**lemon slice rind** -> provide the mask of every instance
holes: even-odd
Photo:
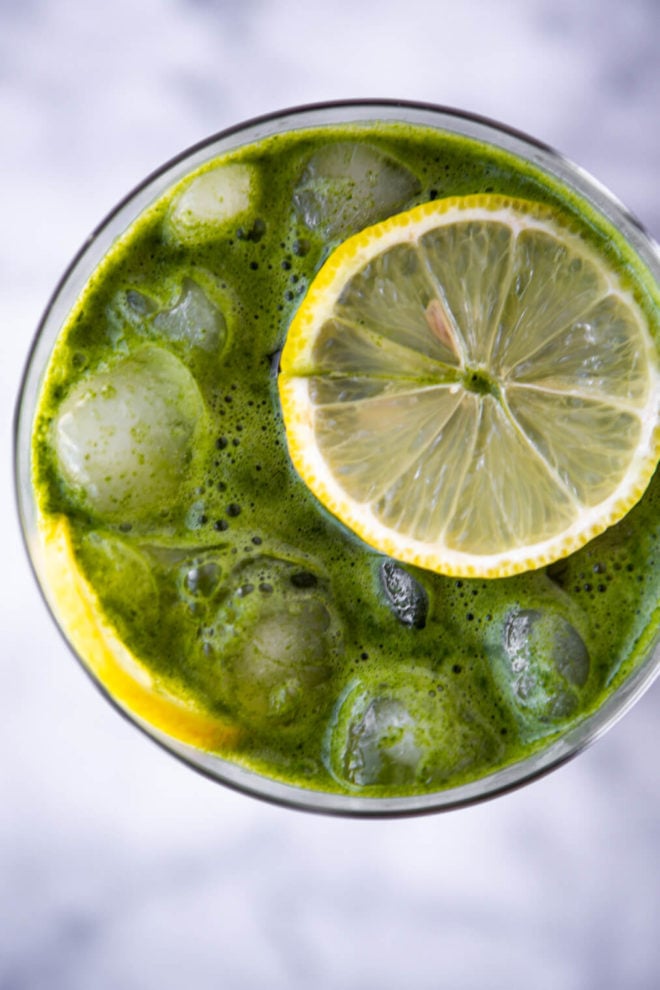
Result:
[[[658,414],[660,403],[660,377],[657,352],[648,323],[640,307],[614,271],[548,206],[496,196],[480,195],[432,202],[398,215],[352,237],[333,252],[313,282],[290,327],[281,358],[279,384],[281,406],[291,460],[300,477],[325,508],[368,544],[385,554],[421,567],[454,576],[498,577],[544,566],[574,551],[620,519],[639,500],[654,473],[660,449]],[[333,383],[333,371],[326,366],[320,372],[315,348],[321,328],[344,317],[339,311],[349,281],[390,250],[403,244],[416,245],[430,232],[467,221],[508,226],[516,239],[532,231],[567,253],[590,277],[584,276],[584,298],[576,299],[576,310],[589,313],[589,303],[612,297],[618,310],[629,322],[637,351],[631,359],[625,352],[619,363],[629,378],[608,391],[607,376],[598,386],[597,375],[584,391],[561,380],[561,366],[554,381],[529,382],[511,379],[510,388],[541,392],[552,401],[553,391],[569,404],[602,402],[605,413],[619,409],[635,439],[622,476],[596,504],[584,504],[562,474],[561,458],[545,457],[509,410],[504,389],[499,406],[529,447],[529,459],[540,458],[550,481],[574,509],[556,532],[521,541],[513,533],[510,546],[491,552],[449,545],[443,533],[431,541],[387,524],[377,514],[374,499],[352,496],[344,480],[354,468],[340,459],[330,464],[338,448],[321,449],[318,430],[332,428],[332,414],[315,403],[318,381]],[[432,270],[427,277],[436,284],[444,312],[452,316],[451,337],[457,372],[465,370],[472,342],[455,320]],[[387,431],[374,432],[381,471],[389,458],[393,478],[398,471],[396,446],[388,442]],[[553,338],[561,344],[566,327],[561,324],[561,299],[553,335],[539,341],[526,359],[533,363],[534,353],[551,347]],[[344,458],[357,458],[362,447],[350,456],[351,435],[337,439]],[[450,375],[444,385],[453,390],[458,387]],[[404,390],[404,372],[396,385]],[[489,345],[491,351],[499,344],[494,338]],[[388,348],[387,329],[382,346]],[[519,354],[513,366],[522,366]],[[373,325],[364,332],[374,334]]]
[[[96,594],[78,566],[72,544],[70,525],[65,517],[40,517],[39,530],[40,544],[50,601],[69,642],[93,677],[121,708],[151,732],[155,730],[186,744],[211,752],[232,747],[238,741],[240,729],[202,710],[190,699],[177,695],[175,688],[160,680],[131,653],[105,618]]]

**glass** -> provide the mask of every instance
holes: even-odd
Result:
[[[31,483],[31,434],[43,377],[58,333],[87,281],[113,243],[149,205],[177,181],[206,162],[236,148],[283,132],[341,124],[377,121],[402,122],[434,128],[502,148],[572,188],[620,231],[653,275],[660,280],[660,251],[631,214],[602,186],[581,169],[545,145],[490,120],[434,105],[393,101],[350,101],[299,107],[248,121],[215,135],[179,155],[149,177],[127,196],[90,236],[62,278],[51,299],[33,341],[20,392],[15,423],[15,468],[18,508],[26,547],[40,590],[62,634],[66,638],[45,573],[43,549],[39,541],[36,505]],[[174,739],[109,698],[125,716],[169,752],[212,779],[246,793],[284,805],[325,813],[372,817],[406,815],[458,808],[511,790],[560,766],[604,733],[635,703],[660,671],[660,643],[656,635],[643,660],[621,686],[597,710],[532,756],[473,782],[433,793],[402,797],[372,797],[307,790],[268,778]],[[81,664],[107,697],[107,691],[78,656]]]

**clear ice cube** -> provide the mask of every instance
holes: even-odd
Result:
[[[134,289],[129,289],[124,294],[124,303],[131,323],[143,320],[154,314],[158,308],[156,303],[148,296]]]
[[[319,231],[325,238],[333,239],[347,236],[402,210],[410,199],[419,191],[420,185],[415,175],[395,160],[378,149],[358,142],[340,142],[324,146],[311,155],[293,195],[295,210],[309,229]]]
[[[369,702],[363,714],[350,724],[344,759],[344,772],[351,782],[358,785],[382,784],[404,784],[415,781],[424,750],[416,741],[416,724],[405,706],[397,698],[377,697]]]
[[[214,237],[225,224],[240,217],[250,209],[256,194],[256,169],[249,164],[225,164],[194,177],[174,200],[169,213],[169,226],[177,238],[185,242]]]
[[[154,337],[154,331],[161,340],[181,342],[191,347],[209,353],[217,353],[222,350],[227,338],[227,324],[223,311],[208,284],[213,282],[213,276],[204,273],[205,288],[191,277],[184,277],[167,300],[161,302],[135,288],[119,292],[110,306],[110,317],[122,326],[127,323],[143,336]]]
[[[503,626],[501,647],[494,656],[494,670],[496,678],[518,713],[525,721],[549,726],[570,717],[578,707],[590,674],[590,656],[583,638],[573,624],[559,611],[548,607],[542,608],[513,609],[508,613]]]
[[[108,370],[93,374],[80,381],[62,402],[53,424],[53,441],[59,467],[63,477],[80,503],[103,520],[128,523],[154,515],[170,506],[179,494],[199,438],[204,435],[205,406],[197,385],[189,370],[173,355],[160,347],[146,346],[132,356],[121,360]]]
[[[208,352],[217,352],[224,344],[227,329],[225,319],[221,311],[208,297],[202,288],[189,277],[182,282],[181,292],[178,298],[170,308],[161,310],[152,318],[153,327],[161,334],[175,340],[180,340]]]
[[[342,649],[342,632],[327,581],[304,564],[263,556],[243,563],[234,570],[225,585],[226,597],[212,619],[200,632],[207,690],[252,728],[279,727],[294,731],[318,718],[329,704],[328,686],[334,675]]]
[[[429,602],[426,590],[408,571],[393,560],[387,560],[382,563],[379,574],[381,583],[387,603],[395,617],[404,625],[419,629],[425,628],[428,612]]]
[[[457,777],[474,765],[491,763],[503,748],[476,708],[463,696],[452,690],[446,678],[422,668],[407,665],[387,682],[381,676],[362,676],[351,683],[340,699],[332,721],[328,745],[328,764],[332,774],[344,783],[359,787],[385,786],[407,790],[442,783]]]

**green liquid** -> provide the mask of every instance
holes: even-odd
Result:
[[[238,741],[223,755],[270,777],[305,787],[377,795],[420,793],[465,783],[524,758],[598,707],[646,655],[658,631],[658,559],[660,479],[658,475],[637,507],[624,520],[572,556],[546,569],[502,580],[457,580],[397,565],[368,548],[322,509],[290,467],[277,399],[277,361],[291,318],[315,273],[335,245],[362,223],[360,217],[316,223],[292,200],[313,155],[333,142],[362,141],[405,171],[396,211],[435,198],[491,191],[556,204],[621,272],[657,330],[651,288],[628,246],[571,192],[496,148],[422,128],[383,124],[305,131],[265,140],[227,155],[227,161],[252,165],[259,182],[251,210],[197,239],[174,237],[168,215],[178,190],[172,190],[143,214],[100,264],[60,335],[45,380],[34,435],[34,481],[41,514],[69,518],[77,559],[120,637],[166,686],[239,729]],[[157,384],[146,387],[146,426],[130,425],[136,437],[135,475],[95,496],[64,469],[53,436],[88,387],[115,401],[118,381],[134,397],[146,372]],[[162,425],[162,452],[145,474],[139,429],[155,429]],[[179,398],[158,407],[167,383]],[[192,335],[181,330],[184,318],[193,321]],[[330,197],[342,189],[329,181]]]

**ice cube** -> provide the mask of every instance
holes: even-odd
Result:
[[[397,161],[374,147],[358,142],[339,142],[324,146],[311,155],[293,195],[294,208],[308,228],[319,231],[327,239],[342,238],[401,210],[421,187],[415,175]]]
[[[225,224],[240,217],[249,210],[256,196],[257,177],[255,168],[247,164],[224,164],[194,177],[174,200],[169,213],[169,225],[176,237],[185,242],[214,237]]]
[[[378,697],[369,701],[365,711],[350,724],[344,759],[344,773],[351,782],[358,785],[381,784],[404,784],[415,781],[424,750],[416,742],[415,722],[402,702],[394,698]]]
[[[428,611],[428,596],[425,589],[408,571],[392,560],[385,560],[381,566],[379,574],[382,587],[389,607],[398,620],[404,625],[419,629],[425,628]]]
[[[125,347],[127,327],[135,331],[141,336],[144,336],[149,327],[151,318],[157,313],[159,306],[158,302],[148,294],[137,288],[133,287],[119,289],[110,300],[105,313],[109,338],[115,347]]]
[[[228,578],[226,597],[210,623],[200,632],[207,690],[253,729],[280,727],[294,731],[317,719],[330,703],[329,687],[342,652],[342,632],[327,580],[300,563],[263,556],[240,564]]]
[[[123,295],[123,308],[127,311],[129,318],[129,323],[138,322],[145,319],[157,311],[157,304],[150,297],[135,289],[128,289]]]
[[[501,647],[494,655],[494,671],[498,682],[519,714],[529,722],[552,727],[556,723],[571,716],[577,709],[590,672],[590,659],[587,647],[575,626],[558,610],[548,608],[513,608],[506,617],[503,628]]]
[[[102,519],[127,523],[154,515],[169,508],[180,492],[197,445],[206,434],[204,403],[195,380],[183,364],[173,355],[160,347],[146,346],[133,355],[118,362],[108,370],[93,374],[81,380],[62,402],[53,424],[53,441],[61,474],[79,503]]]
[[[110,319],[122,326],[127,323],[144,336],[154,336],[154,332],[166,342],[179,341],[209,353],[221,351],[226,341],[227,324],[221,307],[216,300],[212,289],[204,288],[197,281],[185,276],[168,299],[159,301],[137,289],[121,290],[113,300],[109,311]],[[208,286],[215,279],[208,273],[203,273],[204,284]]]
[[[185,278],[182,283],[181,292],[177,300],[170,308],[162,310],[154,316],[152,322],[155,329],[164,336],[176,340],[180,340],[208,352],[218,351],[225,342],[227,328],[223,313],[208,297],[202,288],[190,278]]]
[[[406,790],[438,784],[457,778],[469,768],[478,764],[489,765],[501,751],[502,745],[480,714],[465,698],[452,690],[446,678],[418,666],[406,665],[405,670],[396,672],[389,681],[383,681],[381,672],[362,676],[350,684],[340,699],[332,721],[328,746],[329,769],[339,781],[358,787],[384,787]]]

